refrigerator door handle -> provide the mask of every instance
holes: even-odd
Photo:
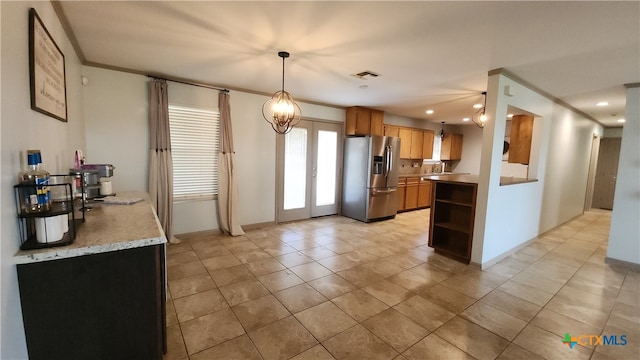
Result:
[[[387,189],[374,189],[372,190],[372,194],[385,193],[391,193],[397,191],[397,188],[391,188]]]
[[[393,149],[391,145],[387,145],[387,176],[393,167]]]

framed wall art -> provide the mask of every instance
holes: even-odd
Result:
[[[29,56],[30,78],[31,109],[55,118],[67,123],[66,77],[65,72],[65,60],[64,55],[44,25],[42,21],[32,7],[29,12]]]

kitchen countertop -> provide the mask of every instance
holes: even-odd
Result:
[[[478,175],[462,174],[440,174],[438,175],[433,175],[423,176],[424,179],[435,181],[444,181],[464,183],[477,184],[478,182]]]
[[[19,250],[14,256],[15,264],[23,264],[81,256],[161,244],[168,242],[155,213],[148,200],[148,194],[137,192],[120,193],[115,197],[140,198],[145,200],[129,205],[102,204],[85,213],[85,222],[76,228],[76,237],[72,245],[32,250]]]
[[[532,182],[536,182],[539,180],[535,179],[520,178],[512,177],[500,177],[500,185],[502,186],[519,184]]]
[[[446,172],[444,173],[429,173],[409,174],[398,174],[399,178],[414,177],[422,177],[433,176],[452,175],[457,175],[468,174],[466,173],[460,173]]]

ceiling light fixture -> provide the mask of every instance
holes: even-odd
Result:
[[[301,118],[301,112],[300,108],[289,93],[284,90],[285,59],[291,55],[287,52],[281,50],[277,55],[282,58],[282,89],[274,93],[271,99],[267,100],[263,105],[262,112],[264,118],[272,127],[275,132],[279,134],[287,134],[298,124]]]
[[[466,122],[470,121],[470,118],[466,117],[462,119],[465,123]]]
[[[598,102],[596,105],[596,106],[600,106],[600,107],[604,106],[608,106],[609,104],[609,103],[605,101],[600,101],[602,102]]]
[[[426,109],[426,114],[429,114],[430,115],[434,113],[434,110],[430,109],[428,109],[427,111]]]
[[[513,118],[514,114],[507,114],[507,118],[509,119]]]
[[[619,119],[616,121],[619,123],[625,123],[625,119],[623,118]]]
[[[441,123],[441,130],[438,134],[438,135],[442,140],[445,136],[447,134],[445,133],[444,126],[445,122],[443,120]]]
[[[473,106],[478,110],[472,115],[474,116],[470,117],[474,124],[480,128],[483,128],[487,119],[487,117],[485,113],[486,105],[486,90],[485,92],[481,92],[484,97],[484,105],[477,104]],[[477,105],[481,105],[478,108]]]

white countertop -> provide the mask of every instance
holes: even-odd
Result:
[[[102,204],[85,213],[86,222],[77,227],[76,238],[71,245],[33,250],[20,250],[14,256],[15,264],[23,264],[74,257],[140,247],[162,244],[167,242],[166,238],[155,213],[149,202],[145,200],[131,205]],[[118,195],[128,198],[134,197],[149,198],[146,193],[123,193]]]

